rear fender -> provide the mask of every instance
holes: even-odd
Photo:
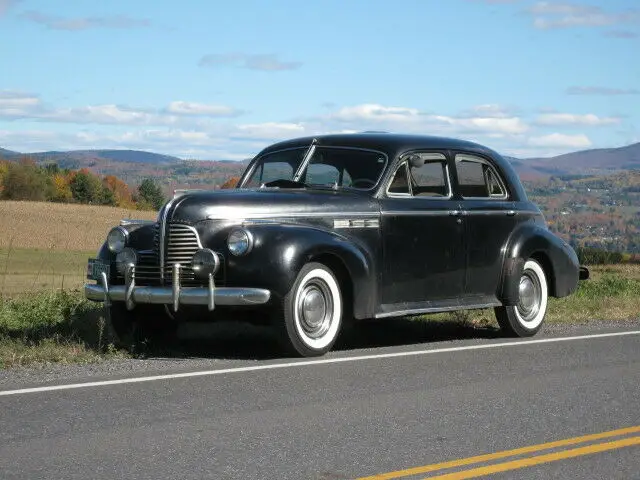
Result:
[[[504,305],[516,305],[519,295],[519,280],[522,274],[525,262],[532,258],[541,263],[546,275],[549,288],[549,295],[556,297],[564,297],[576,291],[580,273],[580,265],[575,251],[565,242],[546,228],[534,223],[526,223],[517,228],[511,236],[505,254],[500,284],[497,293],[498,297]]]

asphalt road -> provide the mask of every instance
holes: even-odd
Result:
[[[532,343],[495,338],[478,338],[367,349],[344,349],[312,362],[272,358],[217,360],[205,368],[185,368],[178,358],[169,368],[126,374],[115,370],[88,377],[5,381],[0,388],[0,478],[134,479],[347,479],[394,471],[640,425],[640,328],[636,325],[622,330],[626,335],[548,341],[568,334],[561,332],[534,338]],[[601,478],[640,479],[640,428],[634,433],[528,454],[523,457],[629,439],[635,444],[499,473],[491,478]],[[570,336],[599,335],[604,332],[573,329]],[[477,464],[443,472],[474,469]],[[21,390],[46,386],[55,390]],[[152,378],[157,374],[174,375],[168,378]],[[425,473],[402,478],[426,478]],[[94,386],[77,385],[94,381]]]

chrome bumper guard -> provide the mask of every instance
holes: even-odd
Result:
[[[161,304],[172,305],[174,313],[178,311],[180,304],[189,305],[206,305],[209,311],[213,311],[216,305],[235,306],[247,306],[264,304],[269,301],[271,294],[270,290],[257,288],[215,287],[213,274],[209,274],[208,287],[182,287],[180,281],[180,264],[173,265],[171,287],[155,286],[135,286],[135,266],[131,265],[126,267],[125,276],[125,285],[109,285],[107,273],[102,272],[99,276],[97,284],[85,284],[84,289],[86,298],[93,301],[103,301],[107,307],[114,301],[124,301],[128,310],[132,310],[136,304]]]

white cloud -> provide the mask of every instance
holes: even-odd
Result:
[[[552,126],[569,126],[573,125],[584,126],[602,126],[607,125],[618,124],[622,121],[619,117],[600,117],[594,114],[580,114],[558,113],[548,113],[537,116],[535,123],[539,125]]]
[[[2,90],[0,93],[0,117],[17,118],[26,115],[40,107],[41,103],[40,99],[35,95],[27,93],[7,90]]]
[[[288,138],[294,136],[301,136],[305,134],[305,128],[302,124],[296,123],[289,123],[267,122],[266,123],[254,124],[238,125],[232,134],[243,137],[266,139],[279,139]]]
[[[598,27],[615,25],[620,24],[631,24],[640,22],[640,10],[628,10],[620,12],[608,12],[599,7],[584,4],[542,1],[535,4],[527,10],[527,13],[532,16],[534,27],[540,29],[549,29],[579,27]]]
[[[419,110],[413,108],[386,106],[375,104],[360,104],[362,105],[350,106],[341,108],[330,116],[331,119],[343,122],[352,122],[356,121],[371,122],[380,122],[401,123],[418,121],[420,118]]]
[[[572,148],[571,149],[587,148],[593,145],[592,143],[586,135],[582,134],[575,134],[573,135],[556,133],[532,137],[527,139],[527,144],[534,147]]]
[[[96,105],[91,105],[80,107],[56,108],[45,105],[36,95],[5,90],[0,92],[0,119],[20,119],[41,121],[55,123],[97,124],[105,125],[176,126],[192,126],[201,125],[207,118],[226,117],[236,117],[244,112],[229,106],[204,104],[181,101],[173,101],[165,109],[146,109],[112,104]],[[205,120],[189,117],[206,117]]]
[[[173,101],[168,105],[167,110],[170,113],[180,115],[208,116],[219,117],[230,117],[239,115],[241,111],[231,107],[222,105],[207,104],[182,101]]]

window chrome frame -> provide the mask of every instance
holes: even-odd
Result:
[[[446,155],[440,152],[432,152],[420,150],[414,150],[401,154],[399,163],[390,177],[385,191],[385,195],[390,198],[413,198],[423,200],[437,200],[435,201],[451,200],[454,195],[452,186],[449,162]],[[439,162],[444,164],[444,177],[447,194],[446,196],[418,196],[414,195],[410,179],[410,168],[408,164],[407,157],[414,154],[424,154],[434,156],[425,161],[434,162]],[[389,189],[398,171],[404,164],[406,168],[407,183],[409,188],[409,193],[397,193],[389,192]]]
[[[481,200],[504,201],[510,198],[509,192],[504,181],[504,180],[495,167],[489,160],[477,155],[466,153],[456,153],[454,157],[454,162],[456,169],[457,186],[460,188],[460,180],[457,169],[458,163],[463,161],[479,163],[487,166],[489,170],[493,173],[499,185],[502,190],[503,194],[499,195],[489,194],[488,196],[476,197],[469,197],[461,195],[459,196],[465,200]],[[483,172],[483,177],[488,191],[489,184],[486,172]]]

